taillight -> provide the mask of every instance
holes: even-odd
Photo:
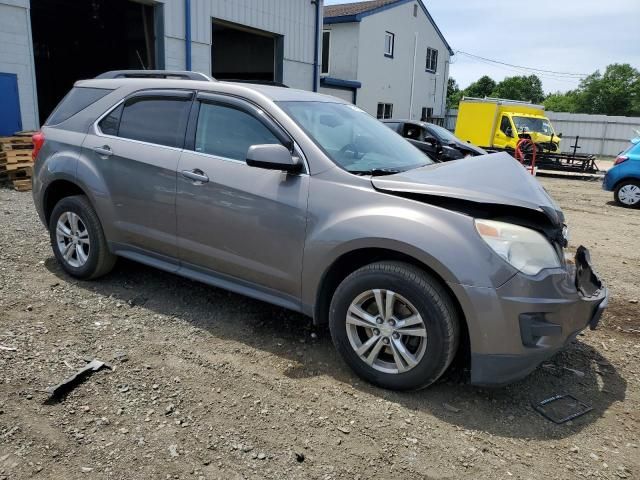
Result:
[[[33,147],[34,145],[32,152],[32,157],[33,161],[35,161],[45,141],[45,137],[43,133],[41,132],[36,132],[32,137]]]
[[[614,165],[618,165],[628,160],[629,158],[630,157],[623,155],[621,155],[617,157],[614,162]]]

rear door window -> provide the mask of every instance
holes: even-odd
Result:
[[[112,92],[114,90],[108,89],[78,87],[74,87],[63,99],[50,116],[45,123],[45,126],[60,124]]]
[[[188,119],[192,102],[190,98],[182,95],[177,97],[165,96],[149,96],[135,97],[126,101],[121,113],[117,130],[117,136],[124,138],[177,148],[183,148]],[[105,122],[105,126],[113,132],[116,118],[111,119],[107,116],[102,122]],[[105,133],[101,122],[101,129]]]
[[[228,106],[217,104],[201,103],[195,138],[195,151],[245,162],[249,147],[253,145],[266,144],[282,144],[279,140],[267,126],[255,117],[244,111]]]

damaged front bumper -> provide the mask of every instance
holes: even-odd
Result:
[[[546,270],[533,277],[518,274],[498,289],[451,285],[461,302],[468,324],[471,346],[471,383],[479,385],[499,385],[509,383],[524,377],[532,371],[543,361],[554,355],[574,339],[585,327],[596,328],[608,303],[608,291],[592,267],[588,250],[580,246],[575,257],[575,265],[570,265],[565,269]]]

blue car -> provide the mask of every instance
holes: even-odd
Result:
[[[606,173],[603,184],[603,189],[607,191],[613,191],[615,200],[620,206],[640,208],[640,136],[631,141],[631,145],[617,157],[612,168]]]

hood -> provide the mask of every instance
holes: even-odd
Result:
[[[400,173],[381,177],[371,177],[372,185],[379,191],[397,194],[404,194],[411,197],[422,196],[435,198],[459,200],[487,207],[516,207],[543,213],[556,226],[562,225],[564,218],[562,212],[554,201],[535,178],[517,161],[507,153],[500,153],[485,155],[443,163],[434,164]]]
[[[532,140],[536,143],[547,143],[552,141],[552,136],[539,132],[527,131],[526,134],[530,136]],[[559,136],[554,134],[553,139],[553,143],[559,144],[561,140]]]
[[[463,150],[469,151],[477,155],[486,155],[487,151],[468,142],[465,142],[459,139],[456,139],[455,143],[451,143],[450,145]]]

